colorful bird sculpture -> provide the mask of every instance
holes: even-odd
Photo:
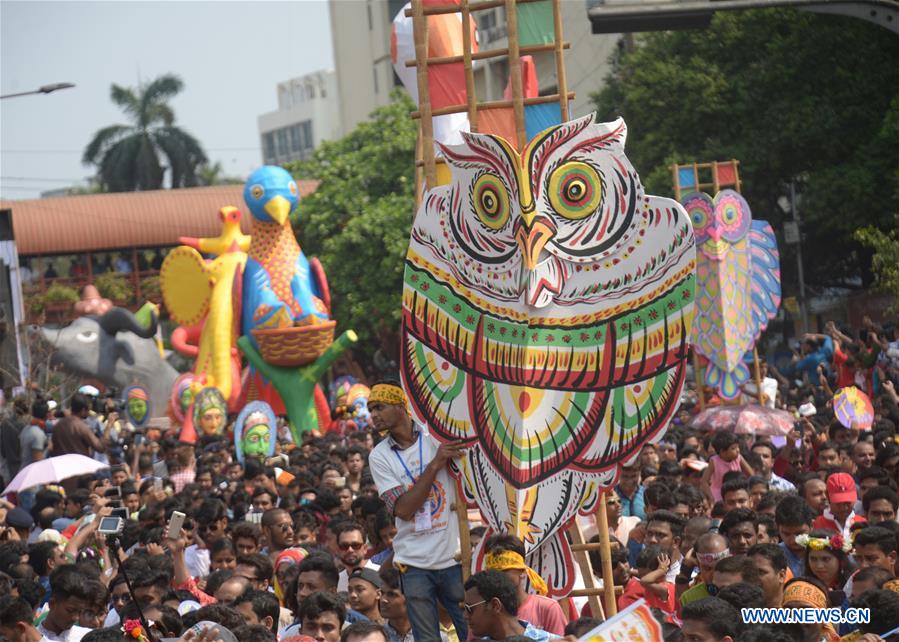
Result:
[[[574,567],[564,528],[579,514],[595,512],[600,489],[614,484],[620,467],[636,460],[644,444],[660,438],[679,403],[693,310],[695,252],[691,225],[678,202],[645,194],[637,174],[624,153],[625,122],[596,123],[591,115],[545,130],[520,151],[498,136],[463,133],[464,145],[441,147],[452,176],[450,183],[427,191],[414,221],[404,275],[402,374],[415,417],[440,441],[461,440],[469,448],[457,462],[466,499],[477,503],[492,531],[509,532],[524,539],[530,565],[545,578],[553,595],[565,595],[574,581]]]
[[[253,217],[252,234],[244,276],[242,311],[243,335],[251,336],[251,330],[259,328],[284,328],[299,325],[317,324],[328,319],[328,310],[321,296],[328,286],[321,284],[322,272],[313,269],[298,244],[289,222],[289,214],[296,207],[299,198],[297,183],[287,171],[279,167],[265,166],[252,173],[245,186],[244,199]]]
[[[776,314],[781,298],[779,256],[773,230],[767,222],[753,219],[749,204],[738,192],[726,188],[713,198],[704,193],[696,192],[685,195],[682,202],[692,221],[698,250],[697,257],[696,317],[693,326],[693,343],[697,351],[709,361],[704,375],[706,384],[717,389],[722,398],[733,399],[740,395],[742,385],[750,380],[750,374],[743,357],[752,348],[762,331]]]
[[[179,241],[184,245],[192,247],[204,254],[220,255],[230,252],[238,251],[246,253],[250,245],[251,237],[242,233],[240,226],[241,216],[240,210],[232,206],[225,206],[220,209],[219,216],[222,222],[222,232],[217,238],[179,237]]]

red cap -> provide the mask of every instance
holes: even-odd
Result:
[[[826,483],[827,493],[828,499],[831,504],[849,502],[853,503],[857,501],[857,495],[855,482],[851,475],[844,473],[836,473],[829,476]]]

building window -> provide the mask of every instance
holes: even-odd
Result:
[[[291,152],[294,153],[299,152],[302,148],[301,134],[301,130],[299,125],[294,125],[289,128],[289,133]]]
[[[312,124],[312,120],[307,120],[300,124],[302,134],[302,138],[304,142],[304,148],[311,150],[314,146],[314,142]]]
[[[276,134],[277,152],[277,156],[284,156],[288,154],[289,147],[288,142],[288,133],[286,127],[281,129],[277,130]]]
[[[262,138],[264,159],[267,164],[275,158],[274,134],[271,132],[266,132]]]

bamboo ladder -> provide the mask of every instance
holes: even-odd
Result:
[[[692,163],[680,165],[676,164],[671,166],[676,201],[680,202],[685,191],[680,181],[680,171],[685,169],[692,170],[693,180],[688,191],[703,191],[711,187],[712,194],[717,194],[721,188],[719,177],[719,166],[731,166],[735,180],[733,187],[738,193],[742,193],[742,182],[739,175],[739,161],[732,159],[728,161],[716,161],[709,163]],[[700,410],[704,410],[706,405],[702,373],[698,354],[693,348],[692,352],[694,373]],[[759,405],[764,405],[762,392],[759,359],[757,349],[753,344],[754,377]],[[711,181],[703,181],[702,177],[711,176]]]
[[[553,43],[520,46],[516,5],[540,0],[458,0],[458,4],[448,0],[445,4],[425,3],[421,0],[414,0],[405,15],[412,18],[416,59],[404,62],[407,67],[415,67],[419,101],[418,109],[411,114],[419,123],[419,135],[416,150],[416,212],[425,191],[437,185],[437,165],[446,162],[435,154],[433,118],[444,114],[467,113],[471,132],[478,132],[478,112],[509,107],[513,108],[517,149],[522,151],[527,143],[524,108],[529,105],[559,102],[562,122],[569,120],[569,102],[575,95],[568,90],[563,51],[571,46],[563,38],[560,0],[551,0],[553,17]],[[605,500],[605,495],[600,493],[595,516],[600,543],[586,543],[576,517],[569,529],[573,552],[587,588],[574,591],[571,596],[587,596],[593,613],[610,617],[617,613]],[[467,102],[433,110],[429,94],[428,72],[430,66],[463,62]],[[552,51],[554,55],[557,78],[557,93],[528,99],[523,96],[521,55]],[[473,61],[508,58],[511,83],[512,100],[479,101],[475,89]],[[430,57],[428,43],[428,16],[461,13],[463,52],[461,56]],[[469,20],[472,14],[500,7],[505,7],[508,47],[473,52]],[[464,578],[468,578],[472,565],[467,506],[457,479],[457,503],[454,507],[460,527],[461,558]],[[604,589],[597,588],[588,554],[590,550],[600,550]],[[605,610],[599,599],[600,594],[605,596]]]

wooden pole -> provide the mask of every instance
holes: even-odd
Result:
[[[456,479],[456,494],[457,496],[454,508],[459,527],[460,547],[460,561],[462,568],[463,582],[467,581],[470,577],[472,565],[472,554],[470,538],[470,528],[468,519],[467,506],[465,502],[460,479]]]
[[[562,18],[561,13],[560,0],[553,0],[554,40],[555,59],[557,72],[557,86],[560,97],[560,103],[561,121],[566,123],[569,119],[569,112],[566,68],[565,68],[563,48]]]
[[[518,38],[517,19],[517,8],[515,0],[505,0],[507,34],[509,49],[509,56],[508,61],[510,74],[515,125],[516,131],[517,147],[519,151],[523,150],[527,144],[524,112],[522,78],[522,73]]]
[[[461,0],[462,29],[463,51],[463,67],[465,76],[469,123],[471,132],[477,132],[477,122],[478,118],[477,109],[477,97],[475,91],[472,63],[472,54],[470,21],[469,0]]]
[[[679,167],[676,163],[671,166],[672,172],[672,177],[674,189],[675,199],[676,201],[680,202],[681,198],[681,189],[679,179]]]
[[[762,383],[760,371],[760,365],[757,347],[753,346],[754,376],[756,384],[758,401],[760,406],[764,406],[762,387],[761,383]]]
[[[472,61],[501,57],[510,55],[507,47],[488,50],[480,50],[476,52],[471,52],[471,57]],[[553,51],[557,48],[555,44],[546,44],[542,45],[528,45],[519,47],[519,51],[520,55]],[[429,66],[439,65],[464,62],[464,55],[455,55],[430,58],[428,61]],[[406,67],[416,67],[416,60],[408,60],[404,63]],[[561,46],[564,51],[571,48],[570,42],[563,42]]]
[[[704,389],[702,380],[702,376],[698,353],[694,345],[692,350],[693,358],[693,366],[699,405],[700,411],[705,409]]]
[[[424,15],[439,15],[459,12],[459,5],[451,4],[444,4],[433,6],[430,5],[424,8]],[[503,6],[507,0],[486,0],[477,2],[470,3],[470,11],[475,12],[486,10]],[[541,0],[517,0],[518,3],[525,4],[531,2],[538,2]],[[410,17],[414,15],[412,9],[407,9],[405,12],[406,17]]]
[[[413,16],[413,29],[417,68],[417,81],[419,96],[419,110],[421,114],[421,131],[422,151],[424,163],[424,175],[427,190],[433,188],[436,183],[436,168],[434,156],[433,124],[428,79],[428,24],[424,13],[423,0],[412,0]]]
[[[602,605],[599,596],[599,592],[587,550],[590,546],[586,544],[577,516],[575,517],[568,529],[573,543],[572,550],[583,578],[585,589],[580,594],[587,597],[593,616],[605,619]]]
[[[598,532],[601,546],[600,552],[606,608],[605,613],[606,618],[616,615],[618,611],[615,596],[613,572],[607,513],[606,512],[606,497],[605,492],[600,491],[600,497],[596,514]]]
[[[416,144],[416,149],[415,153],[416,159],[416,163],[414,176],[415,184],[415,208],[413,212],[413,223],[421,204],[423,195],[422,188],[422,184],[424,179],[423,170],[424,162],[422,158],[422,133],[420,124],[419,129],[419,133]]]
[[[499,100],[495,101],[478,102],[478,109],[481,111],[512,107],[517,103],[513,100]],[[530,105],[550,103],[558,101],[561,97],[557,94],[548,95],[521,99],[518,103],[522,105]],[[442,115],[467,112],[468,108],[467,104],[463,105],[453,105],[431,110],[431,117]],[[414,111],[409,115],[414,119],[423,118],[422,111]],[[568,92],[568,100],[574,99],[574,92]]]

